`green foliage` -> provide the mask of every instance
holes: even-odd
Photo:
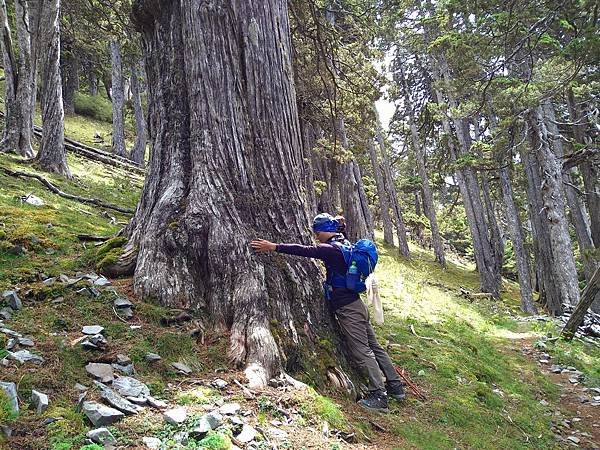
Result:
[[[109,100],[99,95],[95,96],[88,95],[78,92],[75,94],[75,113],[81,115],[109,123],[112,123],[112,105]]]
[[[230,437],[225,434],[210,430],[207,436],[200,441],[199,444],[201,448],[205,448],[207,450],[229,450],[232,446]]]
[[[97,444],[89,444],[80,448],[79,450],[104,450],[104,446],[101,446]]]
[[[13,409],[12,404],[9,398],[6,394],[4,390],[0,390],[0,424],[5,424],[14,421],[18,417],[18,413]]]
[[[48,411],[48,416],[58,418],[58,420],[48,425],[48,433],[50,448],[52,450],[70,449],[74,446],[78,446],[84,444],[85,435],[87,428],[85,424],[83,414],[74,411],[71,407],[55,406]]]

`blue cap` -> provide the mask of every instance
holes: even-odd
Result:
[[[337,232],[339,224],[337,220],[333,218],[330,214],[326,213],[321,213],[316,216],[313,220],[313,232]]]

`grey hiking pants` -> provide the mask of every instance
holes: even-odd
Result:
[[[345,336],[349,348],[353,357],[361,370],[367,372],[369,380],[369,391],[374,391],[385,390],[385,386],[381,374],[382,371],[387,381],[400,381],[400,378],[396,372],[388,354],[378,343],[372,327],[369,322],[369,313],[367,308],[361,298],[349,304],[337,309],[335,313],[340,326]]]

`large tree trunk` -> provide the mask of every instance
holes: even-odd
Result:
[[[157,299],[162,305],[189,308],[202,313],[215,327],[230,330],[230,357],[235,364],[244,366],[252,384],[261,385],[283,370],[303,370],[305,345],[329,328],[317,266],[308,260],[279,256],[261,256],[250,253],[249,239],[261,236],[277,241],[311,242],[305,205],[307,200],[301,186],[306,168],[301,151],[301,141],[293,80],[287,6],[285,0],[268,0],[258,3],[248,0],[233,0],[225,5],[218,2],[135,0],[133,16],[143,35],[149,89],[151,150],[148,174],[138,209],[129,229],[130,243],[139,248],[134,280],[135,292],[144,297]]]
[[[147,141],[147,135],[146,122],[142,105],[138,74],[137,69],[137,64],[133,63],[131,66],[131,73],[133,101],[136,126],[136,140],[130,156],[132,161],[141,166],[144,166]]]
[[[78,88],[79,81],[78,66],[78,62],[75,56],[73,46],[71,42],[63,44],[61,55],[61,72],[63,85],[63,96],[64,110],[66,115],[75,115],[75,94]]]
[[[392,174],[391,167],[385,144],[382,128],[376,108],[375,110],[377,123],[376,136],[382,158],[383,174],[385,178],[385,183],[386,189],[392,210],[394,221],[395,219],[396,230],[399,246],[399,253],[405,257],[409,257],[410,253],[407,236],[406,227],[403,219],[402,210],[399,203],[394,178]]]
[[[110,45],[112,69],[111,94],[113,115],[112,142],[113,153],[120,156],[126,156],[124,125],[124,87],[121,56],[119,43],[116,41],[111,41]]]
[[[389,211],[389,205],[382,172],[373,140],[371,139],[367,145],[371,162],[373,169],[373,174],[375,179],[380,208],[380,212],[384,234],[384,241],[388,244],[393,246],[394,242],[393,233],[393,227]]]
[[[71,176],[66,160],[66,153],[64,143],[64,114],[62,98],[62,89],[59,62],[60,40],[59,16],[60,0],[50,0],[45,2],[41,13],[40,26],[40,54],[42,65],[42,93],[41,97],[42,111],[42,121],[43,133],[39,151],[36,159],[42,169],[60,174],[67,177]]]
[[[541,184],[536,187],[541,191],[542,207],[540,212],[543,221],[548,230],[550,249],[553,255],[553,262],[556,268],[554,281],[559,291],[562,302],[574,305],[579,302],[579,291],[578,280],[565,211],[565,205],[562,184],[562,167],[550,144],[542,107],[538,106],[530,111],[527,118],[531,131],[531,147],[535,151],[540,167]]]
[[[0,151],[7,151],[12,150],[24,157],[31,158],[34,154],[32,143],[33,124],[30,109],[32,92],[31,88],[32,74],[31,43],[29,29],[29,14],[27,4],[15,0],[15,16],[17,40],[19,45],[18,62],[16,61],[8,22],[6,4],[3,0],[0,5],[0,19],[2,23],[2,48],[6,81],[6,94],[5,98],[6,110],[6,118],[4,136],[0,146]]]

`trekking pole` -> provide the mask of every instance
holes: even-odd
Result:
[[[428,400],[427,399],[426,397],[420,390],[408,377],[404,372],[404,369],[400,369],[398,366],[394,366],[396,372],[405,382],[411,389],[418,398],[424,401]]]

